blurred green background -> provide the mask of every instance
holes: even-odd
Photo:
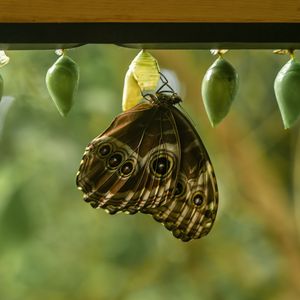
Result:
[[[82,193],[76,189],[75,178],[84,149],[88,142],[106,128],[120,111],[124,76],[131,61],[139,51],[111,45],[86,45],[68,52],[80,67],[80,82],[75,105],[66,119],[60,116],[48,94],[44,81],[47,70],[57,58],[54,51],[9,51],[11,62],[0,70],[4,80],[4,97],[0,103],[0,299],[7,300],[31,299],[60,300],[64,299],[81,300],[123,299],[127,300],[200,299],[300,299],[299,197],[300,159],[299,125],[290,130],[284,130],[273,91],[273,82],[279,69],[289,58],[264,50],[233,50],[224,56],[236,69],[240,76],[240,84],[237,97],[227,118],[217,128],[211,128],[202,103],[200,87],[205,72],[215,59],[207,50],[156,50],[150,51],[170,78],[171,83],[184,99],[183,106],[195,124],[209,153],[215,169],[220,191],[220,207],[214,227],[208,237],[184,244],[149,216],[141,214],[130,216],[123,214],[111,216],[100,210],[94,210],[82,200]]]

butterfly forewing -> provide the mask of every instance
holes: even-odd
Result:
[[[122,210],[133,214],[144,207],[156,207],[166,202],[168,196],[174,189],[180,158],[180,149],[172,120],[168,115],[171,111],[149,104],[140,104],[118,116],[107,130],[96,138],[87,146],[77,177],[77,185],[85,194],[84,198],[86,202],[91,202],[92,206],[106,208],[111,214]]]

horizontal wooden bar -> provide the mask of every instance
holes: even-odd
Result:
[[[106,0],[32,0],[28,1],[20,0],[0,1],[0,22],[12,23],[39,23],[52,22],[50,23],[63,22],[69,23],[78,22],[237,22],[241,23],[246,22],[300,22],[300,2],[297,0],[247,0],[238,1],[234,0],[163,0],[154,0],[150,1],[138,0],[124,0],[120,1]]]
[[[216,48],[235,49],[248,48],[267,49],[286,48],[300,49],[300,23],[121,23],[117,23],[4,23],[0,24],[0,49],[43,49],[66,48],[74,47],[89,43],[104,43],[118,44],[126,47],[141,48],[188,49],[209,49]]]

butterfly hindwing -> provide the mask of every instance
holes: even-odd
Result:
[[[207,152],[201,140],[193,126],[181,112],[174,107],[172,107],[174,117],[176,122],[181,148],[181,156],[180,171],[176,185],[174,196],[161,206],[150,211],[149,212],[153,215],[154,219],[164,224],[167,229],[172,231],[175,237],[179,238],[185,241],[202,237],[209,232],[213,224],[216,214],[218,206],[218,196],[217,185],[213,169]]]

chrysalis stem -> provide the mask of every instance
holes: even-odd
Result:
[[[64,49],[58,49],[54,52],[59,56],[63,56],[66,52],[66,50]]]
[[[294,49],[290,49],[288,50],[290,57],[290,59],[295,59],[295,55],[294,51],[296,51]]]
[[[285,55],[289,55],[290,57],[290,59],[295,59],[295,49],[278,49],[273,51],[274,54]]]
[[[219,55],[217,56],[223,58],[223,54],[224,54],[230,50],[227,49],[211,49],[210,51],[212,55]]]

